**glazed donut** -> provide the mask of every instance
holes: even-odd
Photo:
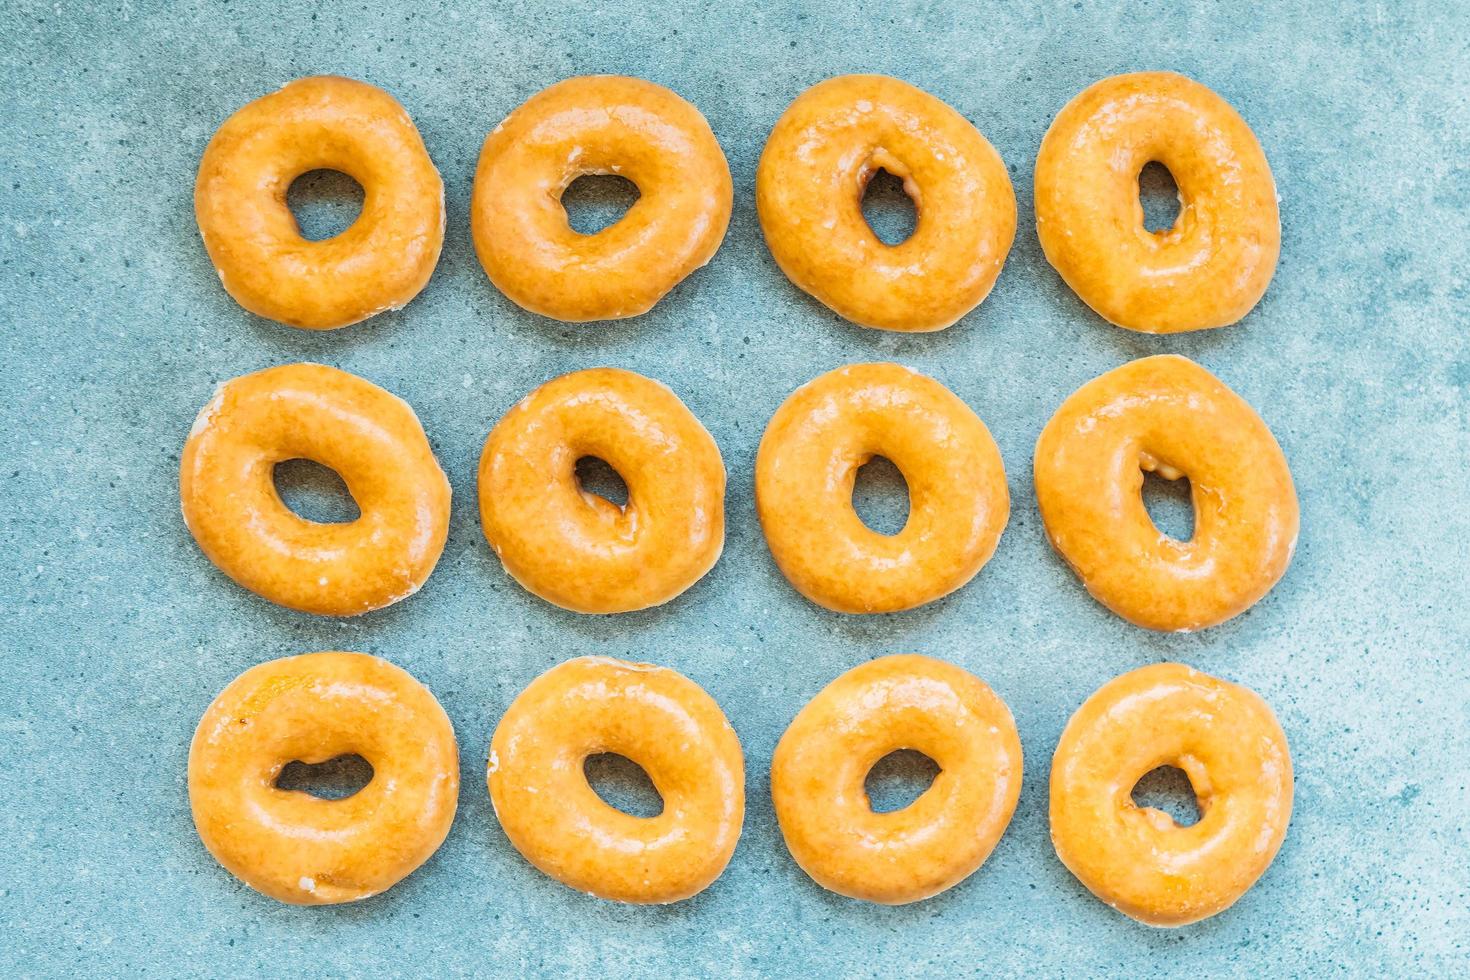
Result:
[[[778,409],[765,430],[756,459],[755,486],[757,511],[776,565],[800,593],[823,607],[845,613],[874,613],[906,610],[945,596],[968,582],[990,558],[1009,517],[1009,498],[1001,455],[984,424],[963,401],[940,383],[895,363],[856,364],[829,372],[800,387]],[[904,529],[894,536],[868,529],[852,506],[852,496],[857,470],[877,454],[891,460],[907,481],[911,509]]]
[[[724,871],[740,835],[744,811],[744,761],[738,739],[716,702],[696,684],[670,669],[601,657],[582,657],[565,662],[538,677],[514,700],[492,736],[487,777],[493,808],[510,842],[535,868],[573,888],[604,899],[640,904],[671,903],[701,892]],[[661,814],[648,818],[635,817],[604,803],[585,778],[585,759],[603,752],[622,755],[643,767],[664,802]]]
[[[479,501],[483,532],[508,573],[527,590],[553,604],[582,613],[621,613],[666,603],[690,587],[714,565],[723,550],[725,469],[714,439],[674,393],[660,383],[626,370],[602,368],[573,372],[541,385],[513,407],[490,432],[479,463]],[[627,503],[620,507],[582,488],[574,471],[579,457],[600,457],[627,483]]]
[[[399,103],[379,88],[346,78],[323,76],[299,79],[239,110],[218,129],[203,154],[195,188],[195,212],[205,247],[227,292],[245,309],[278,322],[307,329],[335,329],[408,304],[427,283],[440,255],[445,223],[442,182],[411,119]],[[365,191],[361,213],[348,229],[329,239],[314,242],[303,238],[286,200],[293,179],[316,168],[338,171],[353,177]]]
[[[394,885],[424,863],[445,839],[455,814],[459,781],[457,747],[450,720],[430,691],[403,670],[379,658],[360,653],[324,652],[277,659],[251,668],[232,681],[209,706],[200,721],[189,752],[188,789],[195,825],[206,848],[227,870],[255,890],[283,902],[302,905],[343,903],[367,898]],[[365,787],[349,797],[332,801],[274,785],[284,766],[295,759],[313,765],[347,754],[359,754],[371,764],[374,775]]]
[[[793,858],[820,886],[846,896],[891,905],[918,901],[949,889],[976,871],[989,856],[1012,817],[1022,784],[1022,751],[1016,727],[1007,706],[984,682],[957,666],[922,656],[894,655],[871,661],[847,672],[823,689],[799,712],[778,743],[771,765],[771,792],[780,827]],[[931,786],[906,808],[875,814],[863,785],[868,772],[885,755],[907,747],[928,755],[941,769]]]
[[[1163,663],[1138,669],[1113,679],[1088,698],[1067,723],[1055,752],[1050,781],[1050,833],[1060,861],[1099,899],[1136,920],[1155,926],[1180,926],[1211,916],[1230,906],[1254,884],[1274,858],[1284,838],[1292,809],[1293,776],[1286,738],[1269,706],[1254,692],[1179,664]],[[1183,769],[1197,796],[1200,821],[1182,828],[1164,811],[1135,805],[1130,794],[1140,778],[1160,765]]]
[[[224,382],[197,416],[184,447],[179,471],[183,519],[205,555],[238,584],[282,606],[321,615],[350,616],[387,606],[416,592],[433,570],[446,541],[451,490],[413,410],[398,397],[354,375],[318,364],[300,363],[268,369]],[[339,473],[360,511],[359,519],[345,523],[317,523],[294,514],[281,500],[272,481],[275,464],[297,458],[310,459]]]
[[[1291,558],[1298,537],[1298,505],[1287,461],[1267,426],[1245,401],[1196,363],[1172,354],[1135,360],[1092,380],[1068,398],[1043,429],[1035,450],[1035,491],[1046,531],[1052,543],[1098,601],[1131,622],[1153,630],[1187,632],[1222,623],[1253,605],[1281,578]],[[1194,506],[1194,535],[1188,542],[1170,538],[1155,527],[1140,496],[1146,470],[1168,479],[1189,478]]]
[[[475,177],[471,205],[471,224],[475,249],[491,282],[513,302],[534,313],[569,322],[618,319],[644,314],[685,277],[711,260],[723,239],[731,212],[733,188],[726,158],[700,111],[668,89],[640,79],[614,76],[587,76],[563,80],[532,97],[493,129],[483,145]],[[570,227],[560,196],[577,177],[591,174],[619,174],[638,186],[640,197],[619,221],[595,234],[582,235]]]
[[[940,100],[897,79],[873,74],[831,78],[804,91],[777,121],[760,159],[756,179],[756,201],[761,225],[773,258],[793,283],[844,318],[864,326],[897,331],[931,331],[948,327],[978,305],[990,293],[1014,238],[1016,215],[1014,194],[1004,162],[983,135],[959,113]],[[890,246],[879,240],[867,223],[861,205],[869,180],[881,169],[902,180],[917,217],[914,233],[901,244]]]
[[[1107,78],[1082,91],[1058,114],[1042,141],[1035,168],[1035,206],[1038,235],[1047,259],[1081,300],[1113,325],[1150,333],[1172,333],[1229,325],[1244,317],[1260,299],[1272,278],[1281,245],[1277,192],[1267,160],[1251,129],[1229,104],[1205,86],[1172,72],[1144,72]],[[1177,184],[1180,208],[1172,228],[1157,233],[1146,230],[1137,179],[1149,161],[1166,165]]]

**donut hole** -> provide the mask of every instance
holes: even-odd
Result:
[[[584,760],[583,771],[589,785],[604,803],[633,817],[650,818],[660,816],[664,807],[664,801],[645,770],[632,760],[616,753],[602,753],[589,756]]]
[[[1182,208],[1182,201],[1178,187],[1172,174],[1165,165],[1156,161],[1151,161],[1142,168],[1138,176],[1139,198],[1143,214],[1143,227],[1151,233],[1157,234],[1171,230],[1177,222]]]
[[[1186,773],[1177,767],[1166,765],[1156,768],[1144,774],[1137,782],[1131,792],[1132,801],[1138,808],[1151,808],[1166,814],[1181,828],[1190,826],[1198,822],[1202,816],[1197,795]]]
[[[295,759],[281,768],[274,784],[278,789],[303,792],[321,799],[338,800],[352,796],[364,788],[374,778],[374,769],[366,759],[356,754],[344,754],[319,763],[309,764]]]
[[[1156,529],[1161,533],[1177,541],[1186,542],[1193,538],[1195,513],[1190,482],[1186,476],[1171,479],[1152,471],[1145,470],[1141,492],[1145,508]]]
[[[334,470],[308,459],[297,458],[280,462],[274,467],[273,478],[278,496],[285,505],[300,518],[316,523],[349,523],[361,517],[360,509],[341,477]]]
[[[917,209],[901,178],[880,167],[875,171],[865,187],[861,203],[864,218],[876,237],[885,244],[891,246],[899,245],[912,236],[917,224]]]
[[[592,456],[583,456],[575,463],[575,473],[578,484],[582,492],[597,496],[620,508],[626,507],[628,498],[628,488],[621,476],[612,466],[602,459]]]
[[[639,199],[640,193],[636,184],[625,178],[611,174],[585,174],[573,180],[562,193],[561,202],[572,230],[582,235],[594,235],[617,223]]]
[[[876,455],[857,469],[854,481],[852,504],[859,517],[867,527],[877,533],[890,536],[900,533],[906,525],[910,509],[909,489],[905,478],[899,468],[886,458]]]
[[[864,787],[872,812],[883,813],[901,810],[911,805],[930,788],[942,769],[932,758],[917,750],[901,749],[889,753],[875,763],[865,777]]]
[[[295,219],[301,236],[308,241],[320,241],[334,237],[344,232],[356,221],[362,210],[365,196],[364,189],[353,177],[340,171],[320,169],[306,172],[295,178],[287,189],[286,202]]]

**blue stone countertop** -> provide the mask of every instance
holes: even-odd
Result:
[[[1131,3],[748,2],[425,4],[66,3],[0,3],[0,352],[1,458],[0,603],[0,956],[10,975],[468,974],[830,976],[922,974],[1463,974],[1470,962],[1470,603],[1467,588],[1470,338],[1470,5],[1455,3]],[[385,894],[352,906],[295,909],[258,896],[219,867],[200,844],[187,810],[187,744],[206,704],[238,672],[268,659],[319,649],[368,650],[406,667],[441,699],[461,740],[462,790],[451,836],[427,865]],[[1301,543],[1284,581],[1246,614],[1196,635],[1154,635],[1094,604],[1044,539],[1031,483],[1031,447],[1047,418],[1079,384],[1134,357],[1179,352],[1204,364],[1259,410],[1287,453],[1302,503]],[[338,365],[403,396],[417,411],[455,490],[448,547],[422,592],[389,609],[346,621],[292,613],[239,589],[202,557],[179,518],[177,459],[193,418],[220,380],[297,359]],[[950,330],[908,337],[847,324],[789,284],[765,250],[753,207],[753,171],[768,130],[799,91],[848,71],[892,73],[942,98],[976,123],[1009,165],[1021,220],[994,294]],[[1049,121],[1071,96],[1102,76],[1146,68],[1176,69],[1216,89],[1258,134],[1280,187],[1282,260],[1263,302],[1238,326],[1158,338],[1112,328],[1090,312],[1046,265],[1034,233],[1031,167]],[[650,660],[683,671],[719,700],[743,742],[749,779],[745,833],[726,873],[699,897],[666,908],[626,907],[591,899],[537,873],[509,846],[492,813],[483,777],[489,736],[509,702],[539,672],[582,653]],[[483,136],[529,95],[568,75],[631,73],[674,88],[705,113],[730,159],[737,197],[721,251],[643,318],[566,326],[522,312],[488,284],[471,248],[466,208]],[[984,418],[1005,456],[1013,514],[994,558],[965,589],[911,613],[871,617],[833,615],[800,598],[773,566],[752,507],[753,453],[769,415],[798,384],[846,362],[896,359],[946,383]],[[1273,706],[1292,744],[1297,800],[1285,846],[1258,884],[1224,914],[1179,931],[1150,930],[1096,901],[1057,861],[1047,830],[1050,754],[1070,713],[1109,677],[1165,659],[1182,661],[1253,688]],[[233,110],[301,75],[339,72],[385,87],[410,111],[446,181],[449,229],[430,285],[404,309],[334,333],[302,332],[248,315],[224,293],[200,243],[191,206],[195,169],[210,134]],[[814,886],[786,854],[771,808],[767,762],[795,712],[834,676],[867,659],[901,650],[952,660],[981,676],[1010,704],[1025,748],[1025,783],[1011,827],[979,873],[933,900],[891,909],[844,899]],[[727,548],[713,572],[665,608],[590,618],[553,608],[510,582],[484,541],[476,512],[475,462],[490,427],[522,394],[555,375],[596,364],[621,366],[667,382],[715,435],[729,470]],[[350,184],[311,177],[293,195],[309,231],[340,229],[354,209]],[[863,507],[891,523],[901,489],[891,471],[863,482]],[[298,466],[283,479],[301,508],[332,508],[332,488]],[[578,221],[605,219],[625,199],[603,185],[574,195]],[[891,188],[877,196],[874,222],[891,235],[903,219]],[[615,765],[599,780],[632,802],[647,790]],[[912,788],[920,769],[890,771],[883,794]],[[1157,503],[1177,521],[1181,497]]]

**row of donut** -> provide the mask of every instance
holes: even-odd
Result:
[[[881,75],[828,78],[800,95],[777,121],[761,156],[754,185],[758,217],[773,257],[793,283],[853,323],[890,330],[927,331],[948,327],[988,296],[1014,239],[1017,204],[1004,161],[983,135],[953,107],[907,83]],[[1274,272],[1280,245],[1278,201],[1269,165],[1251,129],[1227,102],[1205,86],[1172,72],[1143,72],[1106,78],[1082,91],[1057,115],[1041,144],[1035,168],[1036,229],[1047,258],[1084,302],[1113,324],[1154,334],[1217,327],[1238,321],[1260,300]],[[586,76],[564,80],[530,98],[493,129],[484,144],[472,186],[471,225],[476,252],[495,287],[524,309],[563,321],[603,320],[642,315],[689,273],[710,261],[725,235],[734,195],[728,164],[712,130],[697,109],[665,88],[632,77]],[[445,235],[443,184],[410,117],[390,95],[364,82],[325,76],[300,79],[242,108],[217,129],[202,158],[194,196],[199,229],[225,289],[246,309],[279,322],[310,329],[337,328],[406,304],[428,283]],[[345,232],[318,243],[303,238],[285,199],[292,179],[315,168],[346,172],[366,189],[362,213]],[[636,184],[641,197],[617,223],[591,236],[573,231],[559,199],[571,181],[586,174],[619,174]],[[918,215],[914,234],[896,247],[877,239],[860,208],[868,181],[881,169],[901,179]],[[1167,165],[1177,182],[1181,209],[1172,227],[1155,233],[1144,228],[1137,177],[1154,161]]]
[[[1035,452],[1034,480],[1040,511],[1051,542],[1099,601],[1133,623],[1156,630],[1189,631],[1219,623],[1258,601],[1284,573],[1296,542],[1299,512],[1287,461],[1268,428],[1244,400],[1199,365],[1177,355],[1134,360],[1087,383],[1064,402],[1042,431]],[[199,414],[181,454],[183,518],[204,553],[233,580],[274,602],[319,615],[352,615],[383,607],[417,591],[437,562],[447,536],[450,487],[410,406],[355,375],[321,365],[292,363],[225,382]],[[943,384],[895,363],[871,363],[838,368],[798,388],[771,417],[755,459],[756,509],[776,564],[799,592],[825,608],[851,613],[897,612],[937,599],[968,583],[991,556],[1009,517],[1009,497],[1001,454],[981,419]],[[726,470],[713,438],[675,394],[658,382],[626,370],[603,368],[564,374],[523,397],[491,430],[479,462],[479,508],[484,534],[508,573],[527,590],[559,606],[583,613],[620,613],[663,603],[682,593],[713,566],[723,549]],[[276,463],[304,456],[338,472],[362,513],[353,522],[329,525],[300,518],[282,502],[271,477]],[[907,480],[911,512],[899,533],[885,536],[866,527],[851,503],[857,469],[877,454],[891,460]],[[1177,541],[1154,526],[1141,499],[1144,471],[1191,479],[1196,517],[1192,539]],[[627,483],[627,502],[620,507],[580,486],[575,464],[586,455],[605,460]]]
[[[190,747],[188,785],[195,825],[210,854],[248,886],[286,903],[329,904],[363,899],[390,887],[428,860],[450,832],[459,790],[458,748],[450,720],[429,690],[400,668],[367,654],[327,652],[284,658],[252,667],[230,683],[205,711]],[[740,741],[717,703],[696,683],[665,667],[584,656],[558,665],[534,680],[508,707],[489,743],[487,781],[494,812],[511,844],[537,869],[573,888],[607,900],[666,904],[691,897],[723,873],[743,828],[745,775]],[[1094,895],[1126,915],[1155,926],[1183,926],[1231,906],[1264,873],[1284,839],[1292,805],[1292,767],[1286,739],[1270,707],[1255,692],[1175,663],[1137,669],[1108,682],[1085,701],[1066,725],[1052,759],[1050,833],[1060,860]],[[955,665],[920,655],[894,655],[870,661],[838,677],[799,711],[774,750],[769,778],[775,811],[792,858],[818,884],[842,895],[884,904],[916,902],[954,886],[980,868],[1010,823],[1022,785],[1021,743],[1009,708],[983,681]],[[876,761],[903,747],[927,754],[941,769],[929,789],[902,810],[874,813],[863,782]],[[603,802],[585,777],[585,759],[617,752],[643,767],[663,801],[661,814],[638,818]],[[366,758],[375,774],[360,792],[325,806],[314,796],[275,785],[289,761],[319,762],[351,752]],[[1166,763],[1182,766],[1197,794],[1202,818],[1184,834],[1163,810],[1135,805],[1129,793],[1144,773]]]

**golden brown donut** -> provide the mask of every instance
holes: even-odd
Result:
[[[199,722],[189,753],[188,790],[195,823],[205,847],[227,870],[255,890],[288,904],[332,904],[365,899],[392,886],[424,863],[445,839],[455,814],[459,780],[457,746],[450,721],[430,691],[403,670],[379,658],[360,653],[322,652],[278,659],[251,668],[232,681],[210,705]],[[373,768],[368,785],[349,797],[332,801],[274,785],[284,766],[293,760],[313,764],[350,754],[361,755]]]
[[[1043,429],[1035,452],[1035,490],[1049,540],[1097,600],[1128,621],[1153,630],[1188,632],[1221,623],[1253,605],[1281,578],[1291,558],[1298,536],[1298,505],[1287,461],[1267,426],[1245,401],[1199,365],[1181,356],[1161,355],[1133,361],[1092,380],[1068,398]],[[1188,542],[1171,538],[1154,526],[1140,496],[1146,470],[1168,479],[1189,478],[1194,502],[1194,535]]]
[[[241,108],[219,128],[204,151],[195,188],[196,216],[204,244],[227,292],[248,311],[295,327],[325,329],[341,327],[407,304],[426,284],[439,258],[445,223],[442,182],[411,119],[399,103],[379,88],[346,78],[321,76],[300,79]],[[296,177],[318,168],[338,171],[353,177],[365,191],[361,213],[349,228],[328,240],[304,239],[287,204],[287,191]]]
[[[492,737],[487,776],[492,805],[510,842],[535,868],[573,888],[606,899],[631,903],[672,903],[701,892],[724,871],[740,835],[744,811],[744,772],[740,742],[716,702],[695,683],[667,668],[600,657],[582,657],[565,662],[536,678],[511,704]],[[619,754],[643,767],[664,802],[661,814],[648,818],[635,817],[606,804],[588,784],[583,767],[587,757],[603,753]]]
[[[906,610],[941,597],[966,584],[990,558],[1009,517],[1009,499],[1002,458],[986,427],[968,406],[940,383],[895,363],[855,364],[826,373],[798,389],[779,408],[766,428],[757,453],[755,479],[757,511],[774,560],[793,586],[811,601],[838,612],[873,613]],[[851,504],[857,470],[877,454],[889,459],[906,478],[910,502],[907,524],[897,535],[884,535],[867,528]]]
[[[559,320],[575,322],[624,318],[644,314],[683,278],[710,261],[725,236],[734,192],[726,159],[708,123],[695,107],[667,89],[641,79],[613,76],[586,76],[564,80],[535,95],[496,126],[485,141],[476,171],[471,206],[471,224],[476,251],[489,278],[509,299],[529,311]],[[577,177],[591,174],[618,174],[636,185],[641,196],[618,222],[594,234],[585,236],[571,229],[560,196]]]
[[[1052,839],[1062,863],[1099,899],[1132,918],[1153,926],[1180,926],[1214,915],[1237,901],[1267,869],[1284,839],[1292,808],[1293,774],[1286,738],[1269,706],[1254,692],[1179,664],[1163,663],[1134,670],[1107,683],[1084,702],[1064,729],[1052,763],[1050,815]],[[1160,766],[1176,766],[1187,775],[1198,800],[1199,822],[1182,828],[1164,811],[1135,805],[1130,794],[1141,776]]]
[[[1281,243],[1276,188],[1267,160],[1251,129],[1229,104],[1205,86],[1171,72],[1142,72],[1105,78],[1080,93],[1058,114],[1042,141],[1035,168],[1035,205],[1038,236],[1049,263],[1088,306],[1114,325],[1150,333],[1170,333],[1230,325],[1245,316],[1260,299],[1272,278]],[[1166,165],[1176,182],[1181,206],[1173,227],[1157,233],[1146,230],[1138,185],[1139,172],[1151,161]]]
[[[959,883],[982,865],[1006,829],[1018,800],[1022,778],[1022,747],[1009,709],[987,685],[960,667],[920,655],[893,655],[871,661],[845,673],[817,694],[798,714],[778,743],[771,766],[771,790],[778,819],[792,858],[820,885],[839,894],[884,904],[904,904],[933,896]],[[932,785],[905,809],[875,814],[863,784],[875,762],[903,747],[923,752],[941,768]]]
[[[626,612],[666,603],[690,587],[714,565],[723,549],[725,468],[713,438],[673,392],[658,382],[629,371],[601,368],[574,372],[545,383],[518,402],[490,432],[479,465],[480,515],[485,536],[507,571],[520,585],[549,602],[582,613]],[[602,458],[624,479],[629,494],[621,507],[582,488],[574,471],[579,457]]]
[[[238,584],[276,603],[305,612],[337,616],[355,615],[387,606],[416,592],[433,570],[447,537],[450,488],[413,410],[399,398],[359,377],[323,365],[304,363],[279,366],[224,382],[198,415],[185,444],[179,469],[183,519],[205,555]],[[318,523],[298,516],[281,501],[272,478],[275,464],[297,458],[310,459],[339,473],[360,511],[358,519],[345,523]]]
[[[933,331],[949,326],[978,305],[990,292],[1012,243],[1016,224],[1015,196],[1003,160],[979,131],[946,103],[898,79],[876,75],[852,75],[828,79],[803,92],[778,120],[761,155],[756,178],[756,201],[762,229],[774,259],[792,282],[844,318],[865,326],[898,331]],[[902,180],[918,217],[912,236],[892,247],[877,239],[860,208],[869,180],[881,169]]]

